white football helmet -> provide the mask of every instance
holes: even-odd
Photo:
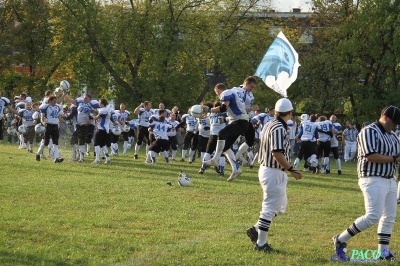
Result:
[[[125,132],[129,132],[130,130],[130,126],[125,124],[122,128],[122,131]]]
[[[69,92],[70,88],[70,85],[68,81],[64,80],[63,79],[60,83],[60,89],[61,87],[64,91]]]
[[[18,127],[18,131],[23,134],[26,133],[26,126],[24,125],[22,125]]]
[[[186,186],[184,187],[190,186],[191,182],[191,180],[187,174],[181,170],[181,171],[178,176],[178,182],[180,186]]]
[[[40,134],[46,131],[46,128],[41,124],[37,124],[35,127],[35,132],[39,134]]]
[[[13,135],[17,132],[16,131],[14,128],[10,127],[8,127],[7,132],[9,135]]]
[[[118,134],[119,136],[122,132],[119,126],[117,125],[118,126],[113,126],[111,129],[111,130],[113,134],[118,136]]]
[[[303,122],[308,120],[309,119],[309,115],[307,114],[302,114],[301,117],[301,121]]]

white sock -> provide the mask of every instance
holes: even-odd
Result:
[[[228,150],[224,152],[224,153],[228,160],[231,165],[233,173],[234,172],[236,172],[239,168],[239,166],[236,160],[235,161],[235,156],[234,152],[230,149],[228,149]]]
[[[149,151],[148,154],[150,155],[152,163],[155,164],[156,162],[156,155],[154,151]]]
[[[225,144],[225,140],[217,140],[217,144],[216,149],[214,156],[214,160],[217,161],[218,161],[223,151]]]
[[[53,144],[54,152],[54,159],[57,159],[59,155],[59,152],[58,145]]]
[[[135,155],[139,155],[138,154],[140,148],[140,145],[136,144],[135,145]]]
[[[79,156],[80,160],[84,160],[85,146],[86,145],[79,145]]]
[[[96,160],[96,161],[100,161],[100,146],[95,146]]]
[[[182,150],[182,158],[183,160],[186,156],[187,152],[187,150]]]
[[[128,146],[128,141],[124,141],[123,148],[123,154],[126,154]]]
[[[39,155],[43,152],[45,145],[44,146],[44,141],[40,144],[37,154]]]
[[[247,143],[245,141],[239,148],[236,154],[236,156],[235,160],[237,160],[242,157],[242,155],[249,147]]]
[[[108,151],[107,146],[103,146],[102,149],[103,152],[108,162],[109,161],[110,161],[109,155]]]
[[[176,160],[177,150],[172,150],[172,159],[175,160],[175,158]]]
[[[337,160],[336,158],[336,162],[338,170],[341,170],[341,161],[339,157]]]
[[[268,231],[258,230],[258,236],[257,245],[260,247],[264,246],[267,242],[267,239]]]
[[[193,160],[193,158],[195,154],[196,150],[194,150],[190,149],[189,152],[189,162],[192,162]]]

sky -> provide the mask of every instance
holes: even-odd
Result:
[[[311,11],[311,3],[310,5],[311,0],[272,0],[272,8],[276,10],[278,12],[288,12],[292,11],[292,8],[296,8],[300,7],[302,12],[306,12]]]

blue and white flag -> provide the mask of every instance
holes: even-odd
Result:
[[[290,43],[282,32],[280,32],[267,51],[257,69],[255,75],[261,78],[266,85],[284,97],[287,97],[287,90],[293,82],[297,79],[299,63],[298,60],[298,55]]]

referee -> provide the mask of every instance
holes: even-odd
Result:
[[[358,160],[357,169],[359,178],[358,183],[364,196],[365,214],[357,219],[345,230],[341,234],[337,235],[332,238],[334,243],[338,260],[348,261],[348,256],[345,254],[348,240],[354,236],[379,222],[377,230],[378,242],[378,248],[381,260],[395,261],[395,258],[389,249],[389,244],[396,216],[397,204],[397,189],[395,176],[396,168],[396,163],[400,161],[400,141],[393,131],[396,129],[396,125],[400,125],[400,109],[394,106],[388,106],[383,109],[379,120],[363,128],[357,138],[358,148]]]
[[[285,212],[287,204],[287,196],[286,189],[288,177],[285,170],[289,171],[296,180],[302,179],[302,174],[291,166],[290,161],[290,140],[287,131],[287,122],[292,116],[293,107],[291,101],[285,98],[278,100],[275,106],[276,117],[270,122],[265,125],[260,135],[260,139],[259,160],[260,166],[258,174],[260,184],[263,190],[263,197],[262,208],[258,222],[252,227],[247,230],[247,234],[254,245],[254,250],[267,252],[267,253],[276,251],[267,243],[267,236],[270,225],[274,217]]]

